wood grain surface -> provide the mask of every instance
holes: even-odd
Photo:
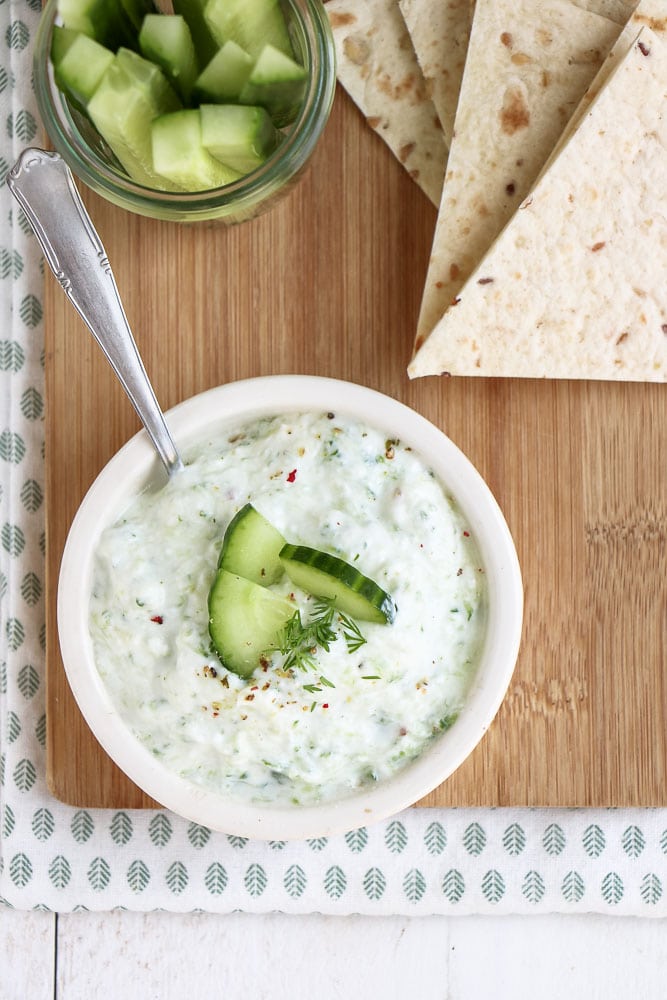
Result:
[[[525,634],[513,682],[493,726],[467,761],[421,804],[455,806],[650,806],[667,804],[666,555],[667,390],[663,385],[434,378],[410,382],[406,376],[436,212],[341,91],[325,134],[304,180],[271,213],[238,227],[161,223],[127,214],[84,191],[85,198],[109,256],[131,325],[162,405],[168,407],[192,394],[230,380],[270,373],[314,373],[362,382],[403,400],[440,426],[472,460],[497,496],[515,538],[525,580]],[[143,807],[153,803],[108,760],[77,711],[59,657],[55,604],[58,567],[66,534],[79,502],[101,467],[138,427],[134,412],[87,331],[50,275],[46,279],[47,479],[47,758],[49,787],[58,798],[80,806]]]

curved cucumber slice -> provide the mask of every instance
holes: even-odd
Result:
[[[286,544],[280,552],[280,559],[289,577],[295,585],[312,595],[332,600],[336,607],[353,618],[382,624],[392,622],[395,615],[395,606],[390,596],[372,580],[362,574],[349,564],[336,556],[305,546]]]
[[[284,574],[284,567],[278,555],[285,544],[285,540],[280,532],[250,504],[246,504],[236,514],[229,524],[224,536],[217,568],[224,569],[263,586],[269,586],[277,582]]]
[[[293,615],[295,608],[291,602],[268,589],[221,568],[217,573],[210,591],[208,600],[209,620],[209,633],[221,661],[229,670],[244,678],[250,677],[259,664],[261,655],[274,645],[279,632]]]

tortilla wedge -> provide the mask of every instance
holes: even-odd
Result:
[[[667,379],[667,216],[664,181],[667,171],[667,48],[649,28],[644,28],[601,90],[574,133],[487,254],[409,367],[411,377],[439,373],[490,376],[604,379],[663,382]]]
[[[640,29],[645,26],[664,39],[667,39],[667,0],[641,0],[627,21],[620,35],[581,101],[546,163],[542,172],[547,169],[576,128],[593,101],[634,42]]]
[[[621,31],[619,24],[564,0],[477,0],[452,143],[416,333],[415,352],[428,336],[476,266],[532,186],[569,119]]]
[[[410,35],[416,55],[433,100],[447,145],[451,145],[454,129],[454,123],[472,23],[474,0],[399,0],[399,5]]]
[[[439,205],[447,156],[447,148],[439,121],[398,5],[398,0],[329,0],[325,7],[331,24],[336,48],[338,80],[365,116],[369,124],[385,142],[416,182],[435,205]]]

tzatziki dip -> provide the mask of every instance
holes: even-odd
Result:
[[[334,412],[267,417],[202,441],[186,455],[186,465],[161,488],[144,491],[102,535],[95,556],[89,621],[97,668],[124,723],[166,768],[189,781],[238,801],[308,805],[344,797],[398,772],[455,722],[473,679],[485,630],[487,586],[475,540],[458,505],[412,447]],[[234,516],[248,501],[291,542],[336,555],[376,582],[393,600],[396,612],[391,623],[355,622],[334,615],[332,639],[301,661],[288,660],[278,647],[268,650],[247,680],[226,669],[211,644],[207,600],[225,531]],[[290,600],[305,622],[317,615],[318,602],[284,577],[270,588]]]

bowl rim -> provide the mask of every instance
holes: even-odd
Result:
[[[95,666],[87,613],[94,551],[101,532],[116,517],[138,489],[164,481],[164,471],[143,429],[122,446],[102,469],[82,500],[69,531],[62,556],[57,591],[57,621],[62,659],[69,684],[82,715],[106,753],[134,783],[163,806],[185,818],[226,834],[266,840],[305,839],[342,833],[394,815],[423,798],[452,774],[481,740],[493,720],[509,686],[518,655],[523,624],[523,588],[519,562],[510,530],[492,492],[471,462],[446,434],[414,409],[388,395],[353,382],[311,375],[268,375],[227,383],[194,395],[166,412],[167,421],[180,448],[215,428],[247,423],[259,417],[287,413],[334,411],[366,423],[413,446],[453,494],[469,522],[484,564],[488,588],[487,626],[480,661],[465,704],[454,726],[439,736],[415,761],[387,780],[342,799],[309,806],[278,806],[230,801],[167,770],[131,732],[117,712]]]

